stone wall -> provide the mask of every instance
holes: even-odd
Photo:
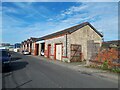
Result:
[[[94,43],[99,43],[99,44],[101,47],[102,39],[88,24],[87,26],[85,26],[82,28],[72,33],[71,32],[70,39],[70,44],[80,44],[82,47],[82,53],[83,55],[82,60],[85,60],[83,59],[87,60],[88,59],[90,55],[88,54],[90,54],[88,46],[89,46],[88,40],[89,41],[93,40]]]
[[[39,48],[38,55],[41,56],[41,43],[37,43],[39,44]]]
[[[31,54],[34,55],[35,53],[35,42],[32,42],[32,46],[31,51],[32,51]]]
[[[67,44],[66,43],[66,35],[61,35],[63,36],[57,37],[50,39],[45,40],[45,53],[46,53],[45,57],[47,57],[48,50],[47,50],[48,48],[48,44],[52,45],[51,46],[51,54],[50,58],[53,59],[54,59],[55,45],[56,44],[62,44],[62,61],[66,61],[69,62],[68,59],[69,61],[68,57],[69,59],[69,43],[68,45],[69,41],[69,38],[67,34]],[[66,55],[66,48],[68,49],[67,52],[67,58]],[[67,45],[67,47],[65,46]]]
[[[102,42],[102,37],[101,37],[88,25],[86,26],[85,26],[82,28],[70,34],[67,34],[67,37],[66,34],[58,37],[56,37],[49,39],[45,40],[45,57],[47,57],[48,49],[47,51],[48,47],[48,44],[52,45],[51,46],[51,54],[50,58],[53,59],[54,59],[55,45],[56,44],[61,43],[62,45],[62,53],[63,51],[62,56],[62,61],[65,61],[70,62],[71,57],[70,54],[71,53],[70,48],[71,44],[77,44],[81,45],[82,49],[82,60],[86,60],[90,57],[92,56],[91,46],[89,49],[89,45],[95,46],[93,44],[97,43],[98,45],[99,43],[99,47],[101,46]],[[92,42],[90,41],[94,42],[91,44],[87,42]],[[67,58],[66,56],[67,54]]]

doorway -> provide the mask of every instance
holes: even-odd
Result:
[[[36,44],[36,55],[39,55],[39,44]]]
[[[48,58],[50,58],[51,52],[51,45],[49,43],[48,48]]]
[[[41,43],[41,48],[40,55],[43,56],[44,56],[44,53],[45,43]]]
[[[63,45],[59,44],[57,45],[56,46],[56,59],[58,60],[62,60],[62,46]]]

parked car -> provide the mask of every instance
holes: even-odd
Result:
[[[41,56],[44,56],[44,51],[42,49],[41,54]]]
[[[27,50],[25,50],[21,52],[25,55],[29,55],[31,53]]]
[[[19,48],[15,48],[14,51],[15,52],[19,52]]]
[[[6,49],[0,49],[0,61],[2,64],[2,68],[5,69],[5,68],[9,69],[10,68],[11,60],[11,56],[8,50]]]

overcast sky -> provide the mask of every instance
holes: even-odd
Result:
[[[19,2],[3,2],[2,5],[2,15],[2,25],[2,30],[3,42],[8,42],[12,44],[23,41],[31,37],[40,37],[57,31],[62,30],[75,25],[85,22],[90,22],[98,31],[103,32],[105,41],[112,40],[117,40],[118,38],[118,3],[116,2],[102,2],[104,3],[96,2],[83,2],[85,3],[79,2],[56,2],[58,3],[52,2],[21,2],[23,3]]]

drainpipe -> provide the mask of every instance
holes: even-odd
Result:
[[[67,33],[66,35],[66,58],[67,56]]]

